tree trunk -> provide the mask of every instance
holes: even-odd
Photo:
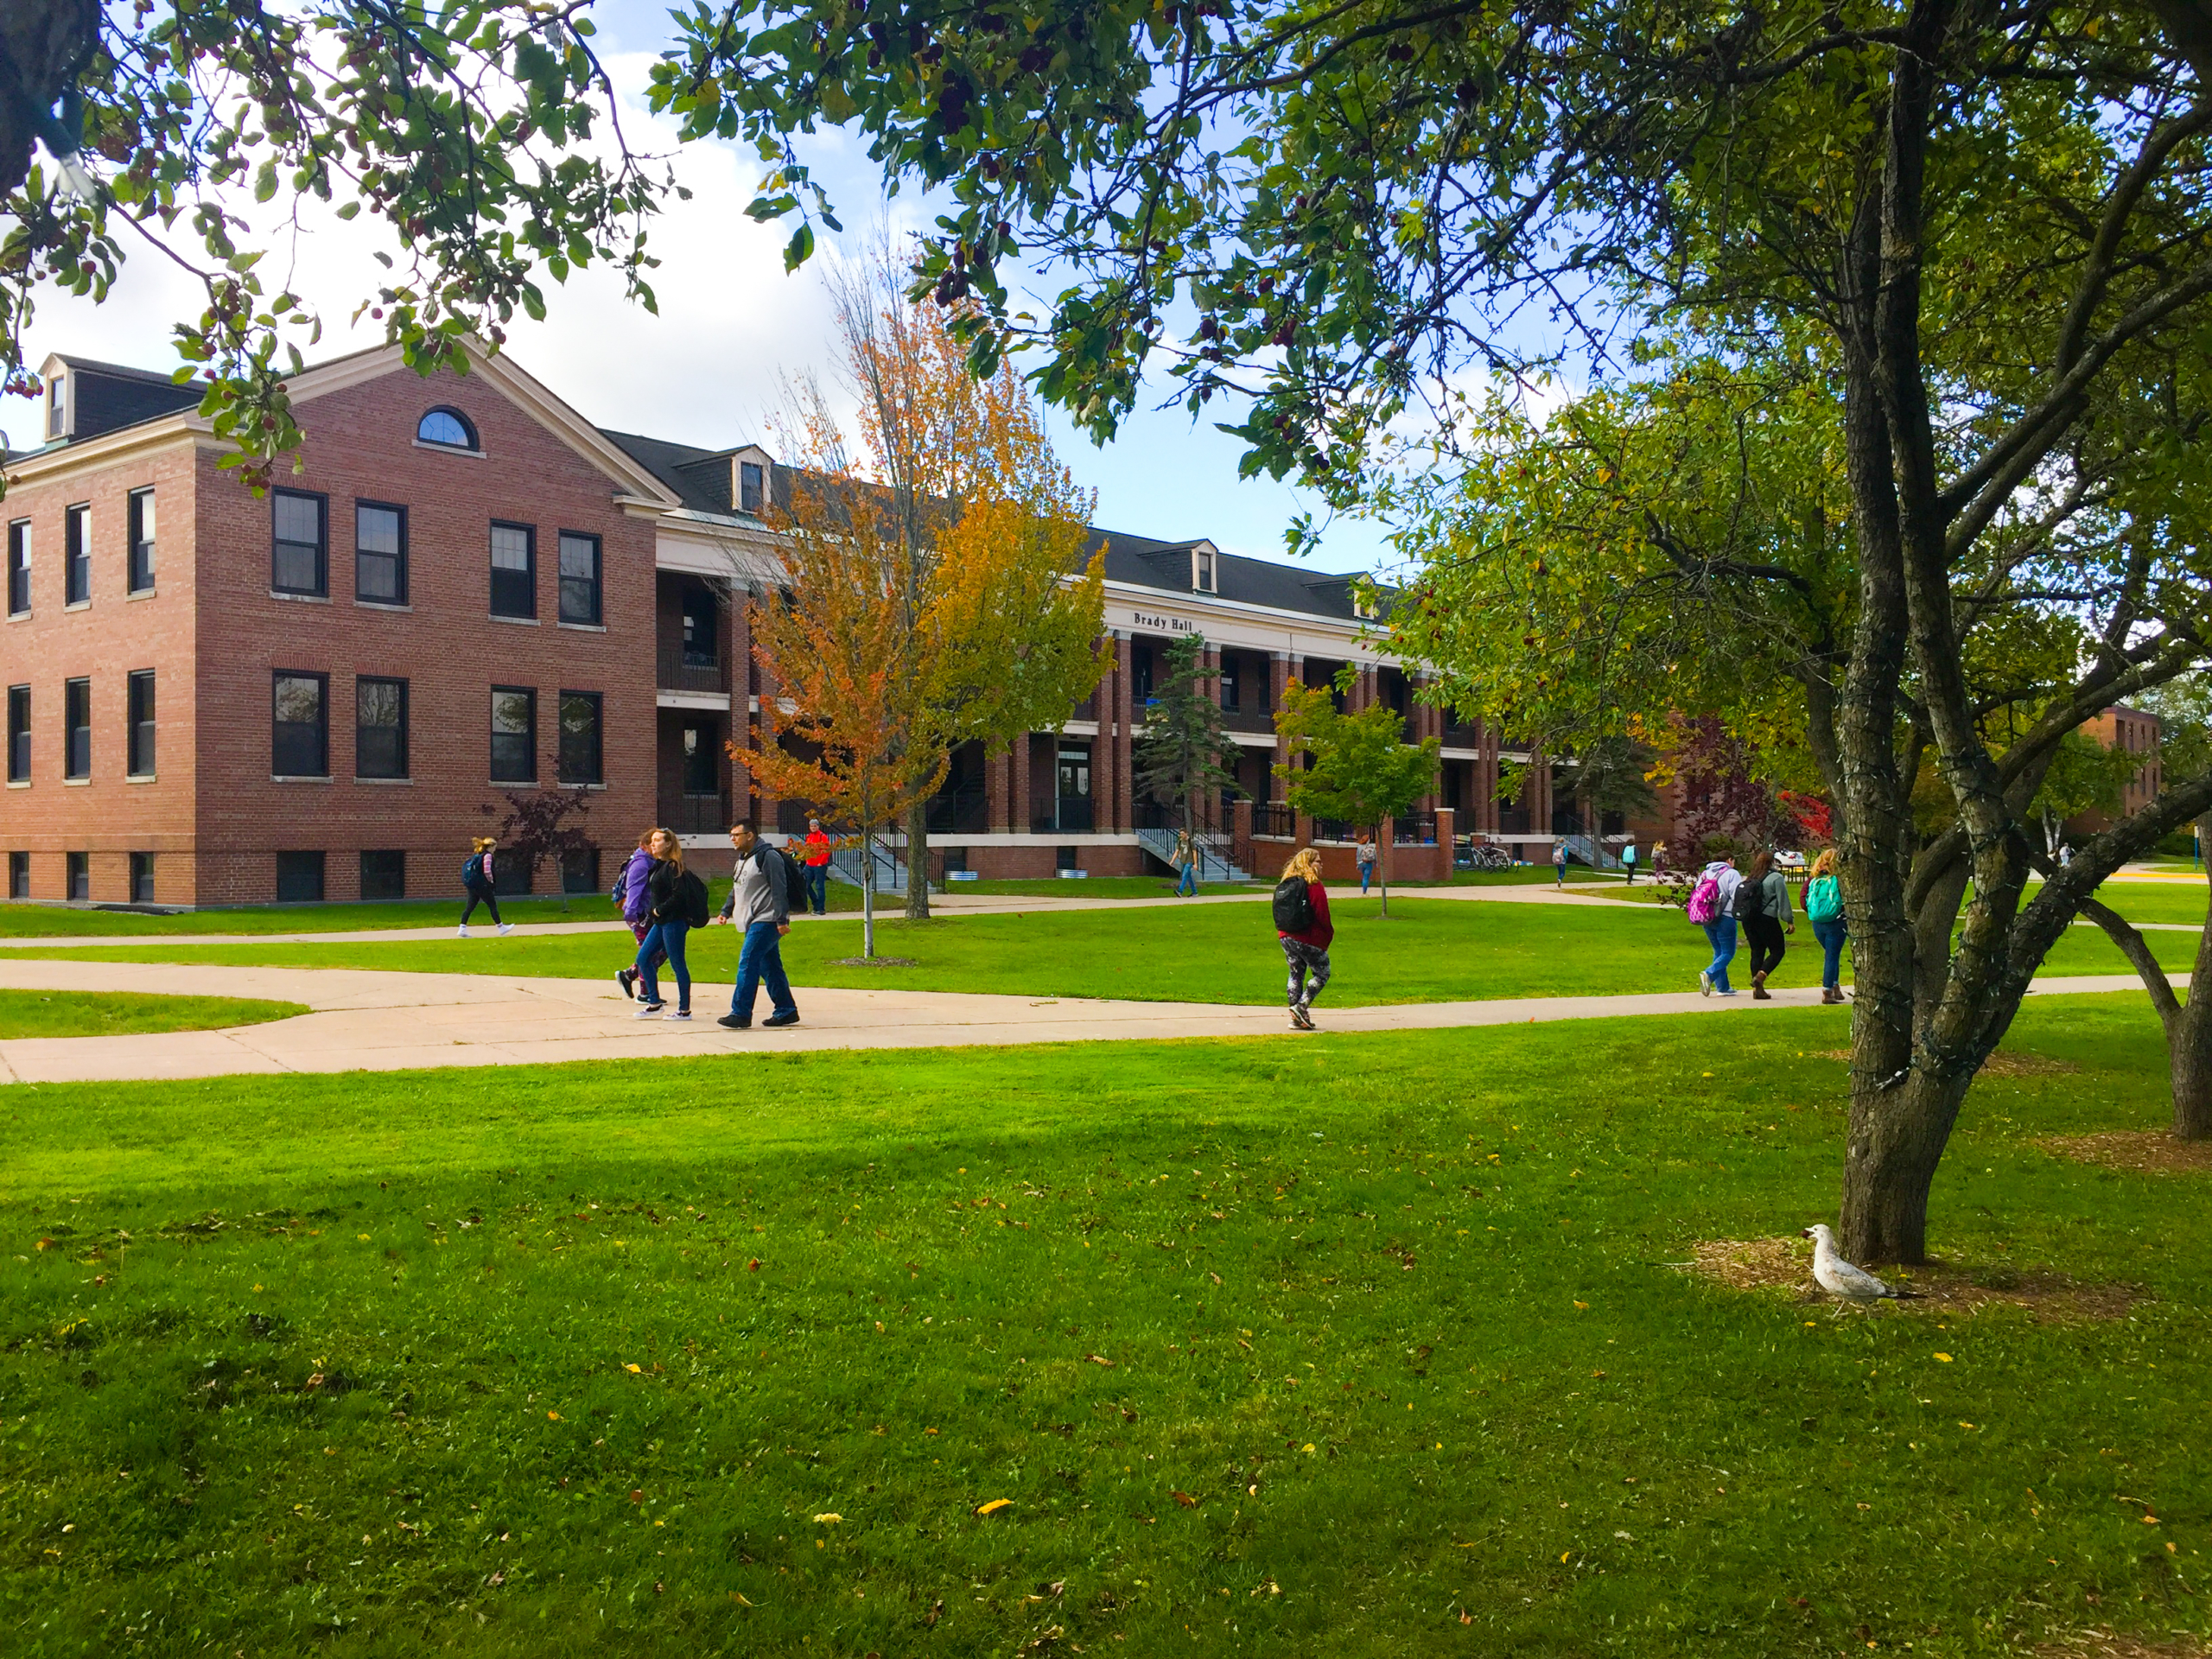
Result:
[[[1395,841],[1395,830],[1387,842],[1383,836],[1382,826],[1378,825],[1376,831],[1376,872],[1380,886],[1379,918],[1387,920],[1389,917],[1388,906],[1388,861],[1389,843]]]
[[[872,831],[864,830],[861,838],[863,861],[862,880],[863,901],[863,957],[873,958],[875,954],[874,946],[873,900],[875,887],[875,877],[873,856],[874,846]]]
[[[1854,1058],[1842,1203],[1849,1258],[1862,1263],[1920,1263],[1926,1260],[1927,1208],[1933,1179],[1974,1071],[1945,1072],[1916,1065],[1897,1078],[1863,1076]]]
[[[912,803],[907,811],[906,833],[908,884],[905,915],[909,921],[924,921],[930,918],[929,887],[927,877],[929,848],[926,799]]]
[[[2205,931],[2201,934],[2187,998],[2168,1025],[2173,1103],[2172,1134],[2183,1140],[2212,1140],[2212,910],[2209,910]],[[2198,818],[2196,828],[2200,842],[2212,839],[2212,816]],[[2208,861],[2206,875],[2212,881],[2212,861]]]

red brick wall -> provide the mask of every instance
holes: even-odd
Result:
[[[555,786],[561,690],[601,694],[604,790],[593,791],[586,827],[608,862],[654,814],[655,536],[650,521],[619,511],[613,481],[480,376],[420,378],[404,370],[302,404],[305,472],[278,483],[328,495],[329,600],[280,599],[270,592],[271,505],[201,458],[195,530],[200,679],[197,723],[199,903],[265,902],[274,897],[278,850],[324,850],[328,899],[358,898],[360,849],[404,849],[410,897],[454,892],[469,836],[490,830],[505,811],[504,786],[489,783],[489,698],[493,683],[537,689],[538,788]],[[280,668],[327,673],[331,783],[271,781],[271,673]],[[354,602],[353,508],[357,497],[408,507],[410,609],[392,612]],[[355,677],[395,676],[410,681],[410,784],[358,782],[353,779]],[[537,624],[503,622],[489,617],[489,524],[493,518],[537,525]],[[557,624],[557,535],[563,529],[601,536],[603,632]],[[459,408],[477,426],[482,457],[417,447],[413,439],[422,412],[440,403]],[[542,868],[538,890],[553,891],[558,874]]]
[[[67,853],[89,854],[90,897],[98,902],[128,900],[130,853],[155,852],[157,899],[188,903],[194,883],[194,568],[189,549],[196,474],[192,438],[181,435],[118,460],[90,461],[44,478],[35,461],[0,504],[0,517],[32,524],[32,609],[29,617],[0,623],[0,683],[32,686],[32,781],[0,792],[0,847],[30,853],[31,897],[63,899]],[[156,671],[156,781],[126,782],[127,674],[148,667]],[[126,597],[129,492],[150,485],[156,490],[156,586],[151,597]],[[89,784],[64,783],[64,681],[89,677],[92,696],[92,776]],[[65,610],[64,512],[78,502],[90,504],[91,595],[89,606]]]

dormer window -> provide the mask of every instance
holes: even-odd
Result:
[[[1195,593],[1213,594],[1217,593],[1215,550],[1210,547],[1202,545],[1192,549],[1192,588]]]
[[[765,498],[766,468],[760,462],[748,461],[739,462],[738,507],[742,512],[757,516],[762,512]]]
[[[1356,618],[1363,620],[1374,620],[1378,614],[1378,595],[1372,585],[1363,581],[1355,581],[1351,588]]]
[[[49,378],[48,385],[48,410],[47,435],[49,441],[60,440],[67,435],[67,381],[66,375],[56,374]]]
[[[416,439],[426,445],[473,452],[479,448],[476,431],[466,417],[454,409],[442,406],[427,411],[418,424]]]

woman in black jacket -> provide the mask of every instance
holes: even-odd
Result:
[[[1771,851],[1760,852],[1738,888],[1737,897],[1738,912],[1749,942],[1754,1000],[1773,1000],[1765,988],[1767,978],[1779,965],[1786,951],[1785,931],[1794,932],[1794,918],[1785,875],[1775,867]]]
[[[691,984],[683,948],[690,924],[683,897],[683,854],[678,839],[667,829],[655,829],[648,839],[647,849],[653,861],[645,874],[646,929],[635,957],[639,1007],[633,1017],[688,1020],[692,1018],[690,1004]],[[678,993],[677,1008],[664,1014],[665,1004],[658,994],[655,970],[663,957],[675,974]]]

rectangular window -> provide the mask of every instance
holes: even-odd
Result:
[[[280,594],[321,597],[327,595],[327,572],[325,498],[317,494],[278,490],[271,492],[273,532],[271,587]]]
[[[10,686],[8,692],[8,728],[7,775],[9,782],[28,782],[31,777],[31,690],[29,685]]]
[[[73,852],[66,855],[66,897],[70,900],[85,901],[89,899],[89,855],[84,852]]]
[[[129,500],[128,591],[133,594],[149,591],[155,587],[156,525],[155,491],[149,487],[130,492]]]
[[[685,666],[712,667],[719,663],[719,604],[715,592],[702,585],[688,585],[681,590],[679,601],[681,609],[683,662]]]
[[[363,677],[357,680],[357,721],[355,775],[361,778],[402,779],[409,778],[408,682],[403,679]]]
[[[65,509],[65,604],[89,603],[91,594],[90,505],[79,504]]]
[[[7,582],[8,609],[10,615],[28,614],[31,609],[30,566],[31,554],[31,524],[29,519],[10,521],[9,525]]]
[[[56,376],[48,385],[48,402],[47,437],[50,440],[59,440],[67,435],[67,376]]]
[[[128,773],[134,777],[150,777],[156,770],[156,724],[155,671],[133,671],[128,677]]]
[[[1196,592],[1211,594],[1216,590],[1215,555],[1210,549],[1199,548],[1193,550],[1193,586]]]
[[[360,898],[365,900],[395,900],[405,898],[405,853],[402,850],[363,850],[359,855]]]
[[[1242,660],[1235,652],[1223,652],[1220,664],[1220,705],[1226,711],[1236,712],[1240,709],[1242,696]]]
[[[558,777],[560,783],[572,785],[595,785],[602,783],[601,699],[601,694],[564,690],[561,693]]]
[[[600,853],[596,848],[570,849],[561,855],[560,861],[562,891],[568,894],[592,893],[603,890],[600,873]]]
[[[563,531],[559,535],[559,621],[597,626],[601,621],[601,542],[598,537]]]
[[[323,899],[325,888],[325,854],[321,851],[281,851],[276,854],[276,901],[282,903],[320,902]]]
[[[761,512],[764,503],[764,467],[758,462],[740,462],[741,493],[740,509],[746,513],[757,515]]]
[[[136,852],[130,855],[130,902],[139,904],[152,904],[155,900],[155,855],[149,853]]]
[[[320,779],[328,776],[327,690],[327,677],[319,673],[278,671],[273,674],[272,729],[272,773],[277,777]]]
[[[710,796],[718,794],[721,747],[719,739],[719,725],[713,723],[687,724],[681,728],[683,791],[690,795]]]
[[[491,781],[535,783],[537,775],[535,741],[535,691],[528,689],[494,686],[491,693]]]
[[[11,899],[22,899],[30,898],[29,868],[30,856],[27,851],[11,851],[9,855],[9,895]]]
[[[90,679],[76,678],[65,681],[65,777],[71,779],[86,779],[91,776],[91,709]]]
[[[491,615],[533,620],[537,616],[535,580],[535,532],[532,527],[494,522],[491,527]]]
[[[404,507],[358,501],[356,507],[356,600],[376,604],[403,605],[408,603],[407,518]]]

